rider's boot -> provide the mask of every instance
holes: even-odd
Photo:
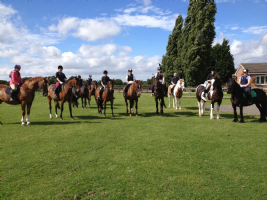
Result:
[[[9,102],[10,101],[14,101],[14,96],[15,92],[12,88],[11,91]]]
[[[247,100],[248,104],[252,104],[252,97],[250,93],[247,93]]]
[[[59,96],[59,88],[56,88],[55,91],[55,95],[54,95],[57,99]]]

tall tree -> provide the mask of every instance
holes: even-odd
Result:
[[[182,68],[185,74],[185,81],[187,85],[194,86],[203,82],[204,82],[208,72],[210,71],[212,58],[212,44],[215,37],[215,29],[214,25],[216,10],[216,5],[214,0],[189,0],[188,12],[186,17],[182,34],[183,34],[183,38],[182,59]]]
[[[222,83],[226,83],[231,76],[232,78],[232,74],[235,72],[234,61],[233,55],[230,52],[230,48],[229,41],[225,39],[224,39],[222,43],[223,44],[216,44],[213,48],[213,56],[212,65],[215,69],[218,74],[219,74],[220,80]]]
[[[175,25],[173,29],[172,34],[169,35],[168,43],[166,49],[166,55],[163,55],[162,63],[163,71],[165,75],[166,83],[170,83],[172,77],[175,72],[178,73],[179,78],[180,77],[184,76],[183,75],[181,68],[181,57],[180,57],[182,42],[182,34],[183,20],[182,15],[179,15],[176,20]]]

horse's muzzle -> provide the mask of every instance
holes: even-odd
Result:
[[[111,93],[114,93],[114,90],[112,88]]]
[[[228,88],[227,87],[226,93],[229,94],[231,93],[231,90]]]
[[[45,98],[48,94],[48,93],[42,92],[42,94]]]

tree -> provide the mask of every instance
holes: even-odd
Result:
[[[232,74],[235,72],[234,61],[233,55],[230,52],[230,48],[229,41],[225,39],[224,39],[222,44],[216,44],[213,48],[213,54],[212,65],[215,69],[216,71],[219,75],[221,83],[226,83],[231,76],[232,78]]]
[[[115,79],[114,82],[115,85],[123,85],[123,81],[120,79]]]
[[[165,75],[165,77],[166,83],[170,83],[174,73],[176,72],[178,75],[178,77],[182,77],[184,76],[183,72],[181,68],[181,62],[182,32],[183,20],[182,15],[179,15],[176,20],[175,25],[173,29],[172,34],[169,35],[168,43],[166,49],[166,55],[163,55],[162,64],[163,71]]]
[[[216,5],[214,0],[189,0],[188,12],[186,17],[182,34],[183,38],[182,57],[182,69],[185,74],[185,82],[189,85],[194,86],[198,84],[203,83],[206,77],[209,72],[211,67],[212,55],[212,44],[215,37],[215,29],[214,25],[216,10]]]

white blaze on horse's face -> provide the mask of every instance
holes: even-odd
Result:
[[[215,79],[212,79],[211,82],[211,90],[213,90],[213,85],[215,81]]]

